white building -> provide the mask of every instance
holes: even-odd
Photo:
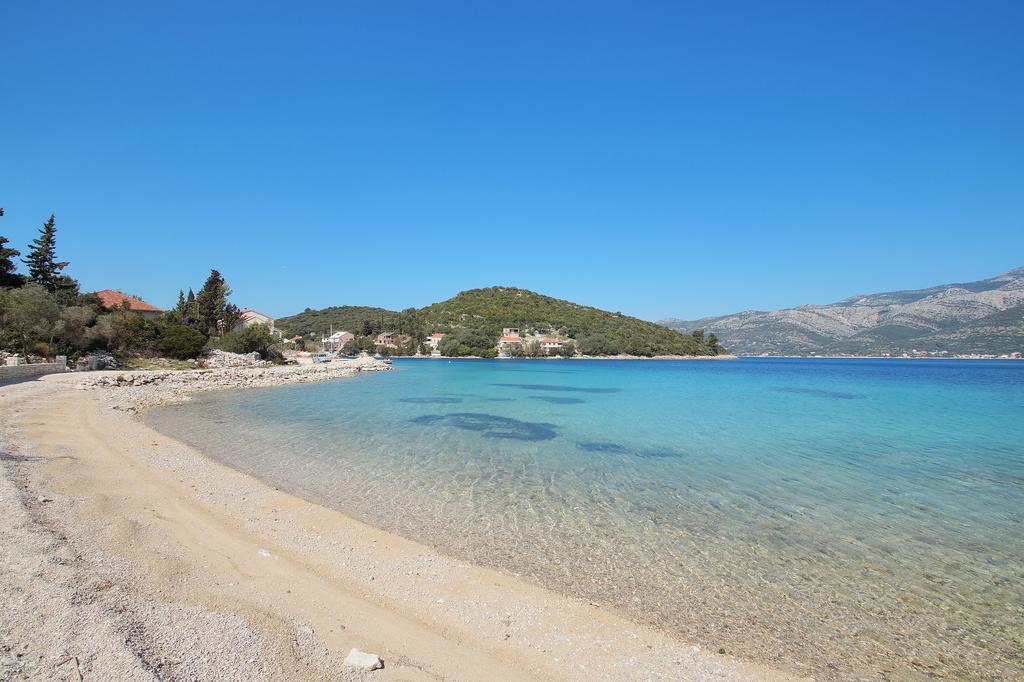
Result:
[[[325,352],[337,352],[341,350],[347,342],[355,338],[353,333],[345,331],[336,331],[329,336],[321,338],[321,344]]]
[[[266,315],[252,309],[246,309],[240,311],[240,321],[234,325],[230,331],[237,331],[245,327],[260,324],[267,326],[272,334],[281,336],[281,332],[275,329],[274,319]]]
[[[543,338],[541,341],[541,347],[549,354],[562,348],[564,344],[562,340],[554,338]]]
[[[445,336],[445,334],[440,332],[436,332],[425,338],[425,343],[430,349],[430,355],[440,355],[439,345]]]

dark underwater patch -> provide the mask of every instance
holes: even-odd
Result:
[[[577,442],[578,448],[587,452],[598,452],[621,453],[626,452],[626,448],[622,445],[618,443],[606,441],[592,441],[590,442]]]
[[[617,388],[589,387],[581,387],[561,385],[535,384],[505,383],[497,383],[492,385],[501,387],[516,388],[535,391],[568,392],[597,393],[615,393],[621,390]]]
[[[856,394],[838,391],[797,387],[772,387],[771,390],[777,392],[800,394],[832,399],[841,399],[846,400],[863,397]]]
[[[584,399],[571,397],[551,396],[529,396],[530,399],[542,401],[553,404],[578,404],[587,402]]]
[[[409,397],[397,399],[399,402],[413,404],[454,404],[462,402],[462,398],[437,396],[435,397]]]
[[[460,396],[460,401],[462,397],[485,402],[510,402],[515,400],[515,398],[507,397],[493,397],[476,394],[466,393],[461,393],[457,394],[450,394],[454,396]]]
[[[453,413],[445,415],[429,415],[413,418],[411,422],[419,424],[436,424],[440,423],[460,429],[477,432],[487,438],[532,441],[548,440],[556,437],[556,425],[540,422],[530,422],[484,413]]]
[[[653,448],[642,450],[637,452],[638,456],[646,458],[653,458],[662,459],[683,457],[683,453],[677,450],[670,448]]]

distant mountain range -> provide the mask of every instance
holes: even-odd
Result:
[[[664,319],[659,324],[684,333],[700,328],[714,333],[732,353],[781,355],[838,354],[875,355],[919,352],[958,354],[1001,354],[1024,350],[1024,268],[1018,268],[1001,275],[976,282],[948,284],[924,289],[854,296],[829,305],[807,305],[775,311],[747,311],[729,315],[692,320]]]

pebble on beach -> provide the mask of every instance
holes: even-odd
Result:
[[[380,657],[371,653],[363,652],[356,648],[352,648],[344,660],[344,664],[350,667],[369,671],[384,668],[384,663]]]

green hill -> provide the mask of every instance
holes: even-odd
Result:
[[[376,327],[380,326],[381,316],[385,318],[385,324],[399,316],[397,312],[375,307],[357,306],[336,306],[317,310],[309,309],[294,315],[277,319],[274,326],[283,330],[287,336],[297,335],[318,337],[322,334],[328,333],[332,327],[336,331],[349,331],[356,334],[360,334],[364,324],[367,320]]]
[[[410,308],[399,313],[378,308],[337,307],[305,312],[278,320],[277,325],[291,334],[322,333],[333,323],[335,330],[344,329],[361,335],[364,328],[373,333],[380,332],[383,314],[383,329],[410,335],[418,340],[435,330],[451,334],[461,342],[460,354],[487,355],[504,327],[515,327],[527,332],[558,336],[574,340],[580,352],[589,355],[627,354],[641,356],[668,355],[715,355],[725,351],[714,340],[677,332],[662,326],[631,317],[542,295],[531,291],[508,287],[491,287],[464,291],[452,298],[418,310]]]

